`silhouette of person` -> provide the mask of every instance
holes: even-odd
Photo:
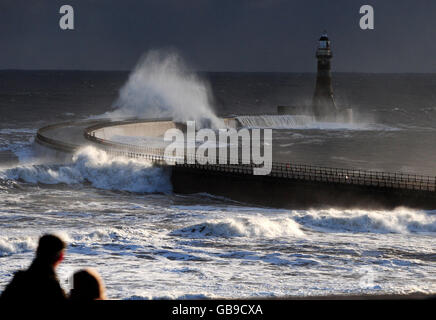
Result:
[[[106,299],[105,294],[105,290],[103,282],[99,274],[95,270],[88,268],[89,269],[84,269],[74,273],[72,281],[72,288],[70,292],[70,299],[75,301],[104,300]]]
[[[63,260],[66,244],[58,236],[47,234],[42,236],[39,240],[35,258],[30,266],[27,270],[16,272],[12,280],[2,293],[0,300],[5,301],[31,300],[46,301],[61,301],[66,300],[66,296],[58,281],[55,270],[59,263]]]

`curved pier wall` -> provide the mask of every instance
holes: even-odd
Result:
[[[36,156],[46,164],[53,163],[68,163],[72,162],[74,150],[70,149],[70,150],[58,148],[50,144],[46,143],[36,138],[32,147],[34,155]]]
[[[417,208],[432,209],[436,208],[436,196],[434,182],[434,177],[423,177],[377,172],[367,172],[352,170],[316,167],[276,163],[271,174],[267,176],[254,176],[250,168],[246,171],[244,166],[221,166],[192,164],[192,165],[178,164],[172,167],[172,178],[173,190],[177,193],[198,193],[205,192],[230,198],[239,201],[277,207],[293,208],[291,209],[318,207],[375,208],[393,208],[397,206],[407,206]],[[132,157],[142,157],[162,165],[162,152],[158,150],[148,150],[120,144],[105,140],[116,134],[134,135],[161,136],[168,128],[177,128],[184,129],[185,124],[177,124],[170,121],[154,121],[154,122],[106,124],[105,131],[106,139],[102,137],[104,132],[98,127],[89,131],[97,133],[89,138],[105,147],[107,151]]]
[[[405,206],[427,209],[436,209],[436,178],[432,177],[394,173],[364,171],[335,168],[327,168],[287,163],[273,163],[271,174],[267,176],[256,176],[252,174],[253,165],[207,165],[182,163],[172,166],[172,178],[173,190],[178,193],[193,193],[206,192],[231,198],[236,200],[272,206],[292,208],[329,207],[352,207],[369,208]],[[114,155],[148,159],[159,165],[166,165],[161,148],[131,145],[110,141],[110,137],[117,134],[135,136],[162,136],[167,129],[174,128],[182,129],[185,125],[162,119],[160,120],[135,120],[120,122],[103,121],[66,123],[46,127],[39,130],[35,142],[63,154],[71,154],[81,146],[87,144],[92,144]]]
[[[436,209],[436,192],[413,190],[398,190],[390,188],[382,188],[375,186],[356,185],[315,181],[308,181],[300,179],[291,179],[267,176],[246,175],[233,172],[223,172],[203,170],[199,168],[192,168],[180,166],[175,166],[172,170],[171,180],[174,192],[184,194],[200,193],[201,192],[226,197],[237,201],[280,208],[298,209],[321,208],[341,208],[392,209],[399,206],[403,206],[420,209]]]
[[[71,141],[77,139],[77,137],[71,137],[70,141],[67,140],[63,134],[58,134],[67,130],[66,129],[76,124],[73,122],[65,122],[50,125],[43,127],[38,130],[34,140],[33,151],[40,159],[44,159],[44,162],[49,163],[55,163],[60,161],[64,163],[67,162],[71,162],[73,154],[79,146]]]

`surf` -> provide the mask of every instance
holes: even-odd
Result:
[[[0,170],[0,178],[4,181],[12,180],[15,181],[20,181],[32,184],[45,184],[49,185],[62,184],[71,185],[84,184],[88,183],[96,188],[110,190],[116,190],[143,193],[153,193],[157,192],[170,193],[172,189],[169,172],[163,168],[157,167],[148,161],[121,157],[116,157],[110,156],[104,151],[91,146],[87,146],[80,149],[73,155],[71,163],[59,164],[26,164],[11,168]]]

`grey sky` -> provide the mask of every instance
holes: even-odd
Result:
[[[209,0],[151,0],[147,1],[131,0],[0,0],[0,69],[63,69],[128,70],[132,68],[140,56],[149,49],[164,48],[175,48],[197,69],[211,71],[258,71],[313,72],[316,68],[314,54],[317,39],[324,28],[328,30],[334,51],[333,70],[344,72],[436,72],[436,0],[294,0],[213,1]],[[372,4],[375,10],[375,31],[364,31],[359,28],[359,7],[364,4]],[[75,10],[75,31],[62,31],[58,25],[60,17],[59,9],[62,4],[71,4]]]

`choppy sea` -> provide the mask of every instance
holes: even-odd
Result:
[[[35,150],[33,141],[37,128],[55,122],[84,119],[109,111],[129,73],[118,72],[19,71],[0,71],[0,292],[16,270],[30,265],[38,237],[44,232],[60,233],[68,242],[66,258],[57,271],[65,289],[69,275],[82,267],[96,267],[104,280],[109,298],[124,299],[301,296],[341,294],[430,293],[436,293],[436,209],[427,211],[405,208],[372,211],[363,209],[341,210],[335,208],[300,210],[260,207],[206,194],[180,195],[172,192],[170,172],[137,160],[109,157],[101,151],[91,148],[80,149],[71,163],[45,162]],[[356,119],[355,123],[343,125],[319,123],[292,125],[264,119],[263,126],[274,127],[274,158],[319,165],[418,173],[436,176],[436,118],[435,75],[400,75],[336,74],[334,84],[338,103],[353,108]],[[201,76],[209,81],[214,97],[215,112],[219,114],[273,114],[277,105],[307,105],[314,86],[314,74],[297,74],[206,73]]]

